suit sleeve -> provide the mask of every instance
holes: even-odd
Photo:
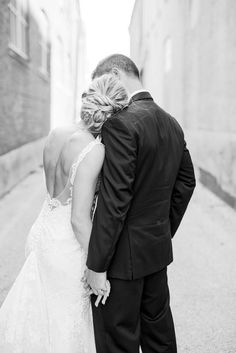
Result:
[[[194,190],[196,184],[194,170],[190,154],[186,146],[186,143],[184,143],[184,148],[181,162],[179,170],[172,194],[170,212],[171,234],[172,238],[174,236],[179,226],[185,212]]]
[[[102,173],[101,184],[98,198],[98,202],[93,224],[90,241],[87,262],[88,268],[97,272],[104,272],[108,270],[115,251],[118,240],[123,228],[125,219],[130,206],[133,195],[133,187],[135,176],[137,152],[136,140],[134,135],[118,117],[113,117],[104,124],[102,134],[106,152]]]

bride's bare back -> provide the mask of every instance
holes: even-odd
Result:
[[[46,182],[46,187],[50,198],[59,200],[64,205],[70,196],[70,182],[72,169],[82,152],[86,150],[87,146],[94,146],[95,138],[87,131],[83,131],[79,130],[74,127],[70,127],[65,129],[58,129],[53,131],[50,135],[46,143],[44,151],[44,167]],[[81,245],[87,250],[91,227],[91,223],[90,214],[96,187],[97,179],[103,164],[104,156],[104,147],[101,143],[97,143],[87,154],[76,170],[76,175],[74,176],[73,187],[71,217],[72,226],[76,236]]]
[[[72,165],[76,158],[86,145],[94,139],[92,135],[88,133],[79,131],[73,126],[67,128],[59,129],[52,131],[47,140],[44,150],[44,169],[45,173],[47,190],[49,194],[52,198],[55,197],[61,193],[65,187],[69,176],[69,172]]]

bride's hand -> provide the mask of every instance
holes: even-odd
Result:
[[[87,269],[86,274],[86,279],[87,283],[91,288],[93,291],[95,295],[103,295],[106,290],[106,284],[107,276],[106,272],[101,272],[99,273],[89,269]]]
[[[102,299],[102,304],[105,305],[106,301],[109,296],[111,290],[111,286],[109,281],[107,279],[106,281],[106,292],[105,290],[104,294],[99,294],[97,297],[95,304],[95,305],[97,308],[99,304]]]
[[[87,295],[95,294],[97,297],[95,304],[97,308],[101,300],[103,305],[105,304],[108,297],[110,293],[111,288],[110,283],[106,278],[106,272],[102,273],[97,273],[93,271],[86,268],[84,272],[84,275],[81,280],[87,293]]]
[[[102,304],[105,305],[106,301],[110,294],[111,288],[111,286],[109,280],[106,281],[106,286],[107,290],[104,295],[102,300]]]

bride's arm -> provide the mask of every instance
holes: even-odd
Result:
[[[76,237],[78,241],[82,247],[87,254],[90,237],[92,227],[91,214],[91,210],[93,202],[96,186],[97,180],[103,164],[105,152],[103,144],[98,145],[94,146],[92,150],[88,153],[77,169],[76,176],[74,181],[72,201],[71,224]]]

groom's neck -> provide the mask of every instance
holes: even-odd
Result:
[[[135,78],[129,77],[126,79],[125,86],[130,96],[132,95],[132,93],[141,89],[143,89],[141,82],[137,79]]]

